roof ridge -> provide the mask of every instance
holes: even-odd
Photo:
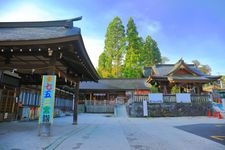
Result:
[[[0,22],[0,28],[16,28],[33,27],[61,27],[72,28],[73,26],[73,21],[78,21],[82,19],[82,16],[78,17],[64,20],[60,20],[46,21],[29,21],[25,22],[27,21],[21,22]]]

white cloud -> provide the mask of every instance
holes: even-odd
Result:
[[[94,38],[86,37],[83,36],[84,44],[88,54],[91,60],[93,65],[96,67],[98,66],[98,59],[101,53],[103,52],[104,48],[104,40],[102,39],[98,39]]]
[[[161,30],[161,26],[160,22],[156,21],[152,21],[154,22],[150,22],[146,27],[149,32],[153,34],[157,33]]]
[[[150,36],[154,35],[153,36],[159,33],[160,33],[161,29],[162,31],[162,26],[160,22],[155,20],[142,20],[137,24],[138,28],[138,31],[140,31],[141,35],[145,36],[148,35],[152,35]]]

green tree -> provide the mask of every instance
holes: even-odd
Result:
[[[141,60],[142,66],[152,66],[154,65],[162,62],[161,55],[159,48],[157,47],[157,43],[151,38],[152,37],[148,35],[146,38],[146,39],[144,43],[144,47],[141,54],[142,54],[141,56]]]
[[[119,17],[115,17],[108,27],[107,30],[105,37],[105,44],[103,53],[99,56],[99,58],[98,71],[101,76],[105,78],[110,77],[114,78],[117,77],[121,77],[123,59],[125,52],[126,41],[125,36],[125,30],[121,20]]]
[[[110,73],[107,68],[106,65],[110,63],[107,63],[108,60],[107,59],[105,52],[103,52],[99,57],[98,62],[98,66],[97,70],[98,72],[101,77],[109,77],[110,75]]]
[[[149,88],[151,93],[159,93],[159,90],[157,86],[155,85],[151,85],[150,88]]]
[[[156,41],[152,39],[151,48],[152,46],[152,63],[153,65],[158,64],[162,62],[161,55],[161,53],[159,49]]]
[[[150,66],[154,65],[152,63],[153,56],[152,55],[152,50],[151,46],[152,44],[152,40],[150,36],[147,36],[143,44],[143,48],[140,54],[141,54],[140,58],[140,62],[142,66]]]
[[[197,60],[193,60],[192,63],[204,73],[207,74],[211,74],[211,70],[212,71],[210,66],[208,65],[204,65],[200,63],[201,62]]]
[[[170,61],[168,57],[164,56],[162,56],[161,59],[162,62],[160,63],[164,64],[169,61]]]
[[[180,88],[176,85],[174,85],[171,90],[171,93],[174,94],[179,93],[180,92]]]
[[[126,34],[127,38],[127,43],[126,54],[124,64],[123,72],[123,76],[127,78],[134,78],[141,77],[142,74],[141,73],[142,70],[140,60],[140,54],[143,47],[142,47],[143,45],[142,40],[138,35],[137,29],[133,19],[131,18],[130,18],[127,25],[127,30]]]

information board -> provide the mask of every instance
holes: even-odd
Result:
[[[180,102],[185,103],[191,103],[191,98],[190,93],[177,93],[176,95],[176,99],[177,103],[182,103]]]
[[[150,93],[149,96],[149,102],[154,103],[163,103],[163,94],[161,93]]]

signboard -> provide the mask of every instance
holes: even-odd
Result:
[[[191,98],[190,93],[177,93],[176,95],[176,99],[177,103],[182,103],[180,102],[185,103],[191,103]]]
[[[143,116],[146,117],[148,116],[148,111],[147,104],[147,100],[143,100]]]
[[[44,75],[42,81],[41,101],[40,109],[39,124],[46,123],[53,123],[54,104],[55,96],[56,77],[55,75],[54,75]]]
[[[149,102],[154,103],[163,103],[163,94],[161,93],[150,93],[149,96]]]

